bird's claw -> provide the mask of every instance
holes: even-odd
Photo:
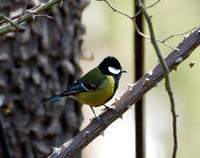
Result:
[[[94,118],[95,119],[102,125],[105,126],[106,124],[104,120],[100,117],[99,116]]]
[[[115,110],[111,107],[106,106],[104,105],[105,108],[101,110],[103,111],[108,110],[106,111],[111,111]]]

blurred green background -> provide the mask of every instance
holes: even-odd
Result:
[[[115,96],[120,97],[127,89],[127,83],[133,83],[133,58],[133,25],[130,19],[111,10],[104,1],[91,1],[90,5],[85,10],[83,16],[83,22],[86,27],[85,43],[83,47],[85,55],[93,54],[95,58],[94,61],[81,60],[81,62],[84,73],[98,64],[105,56],[110,55],[116,56],[120,61],[124,69],[128,70],[128,74],[124,74],[121,79],[119,89]],[[188,59],[178,67],[177,72],[170,73],[171,82],[176,104],[176,108],[178,116],[178,153],[177,158],[195,158],[200,156],[200,94],[199,90],[200,84],[200,48],[197,48]],[[146,158],[164,158],[171,157],[173,145],[172,128],[172,118],[170,108],[169,99],[164,87],[163,80],[158,87],[149,91],[145,97],[146,145]],[[157,5],[152,8],[148,9],[149,14],[152,15],[152,19],[156,36],[159,39],[164,39],[172,34],[185,32],[200,25],[199,14],[200,4],[200,0],[161,0]],[[83,158],[108,158],[112,157],[119,158],[132,158],[135,154],[135,138],[133,117],[134,115],[134,105],[132,110],[128,110],[124,115],[123,120],[119,119],[106,129],[104,136],[100,136],[83,150]],[[145,72],[151,70],[157,63],[157,58],[154,50],[149,40],[145,39]],[[111,0],[112,4],[117,8],[132,16],[134,4],[132,0]],[[84,127],[89,123],[89,118],[93,116],[88,106],[84,106],[83,109],[85,117]],[[175,48],[183,39],[183,35],[168,41],[169,44]],[[167,56],[172,50],[164,45],[159,43],[163,56]],[[151,0],[145,0],[145,7],[155,2]],[[188,67],[190,62],[196,63],[193,68]],[[146,24],[145,29],[145,34],[148,34],[148,29]],[[114,101],[112,100],[106,105],[109,105]],[[96,109],[100,112],[101,108]]]

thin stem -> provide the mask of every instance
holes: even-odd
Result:
[[[17,31],[22,31],[22,27],[21,27],[9,18],[0,13],[0,18],[6,21],[12,25],[13,26],[14,26]]]
[[[154,32],[153,27],[151,20],[151,18],[148,14],[141,0],[138,0],[139,3],[138,6],[141,10],[148,24],[151,40],[152,43],[158,57],[162,67],[164,73],[165,79],[165,85],[167,92],[168,93],[171,105],[171,109],[173,120],[173,130],[174,146],[173,151],[172,158],[176,158],[177,149],[178,145],[177,138],[177,117],[175,107],[175,103],[174,99],[173,94],[170,83],[169,74],[168,75],[169,70],[168,67],[163,58],[160,50],[157,44]]]
[[[107,4],[113,11],[125,16],[133,20],[134,19],[142,12],[140,11],[138,11],[135,15],[131,16],[124,12],[123,12],[112,5],[110,1],[108,0],[97,0],[100,1],[105,1],[106,4],[107,2]],[[157,4],[157,3],[161,1],[162,0],[157,0],[156,2],[146,7],[146,9],[151,8]]]
[[[166,38],[162,40],[160,41],[163,42],[164,42],[174,37],[181,36],[185,35],[185,34],[189,33],[193,30],[197,28],[193,28],[187,31],[186,32],[173,34]]]
[[[140,31],[136,24],[135,19],[141,12],[141,10],[137,12],[134,16],[131,16],[124,12],[120,10],[113,6],[109,0],[97,0],[100,1],[104,1],[113,11],[118,13],[132,20],[134,24],[136,30],[138,34],[139,34],[145,38],[148,39],[150,39],[150,36],[146,35]],[[160,40],[161,39],[156,39],[157,42],[164,44],[164,45],[172,50],[177,50],[178,52],[178,49],[177,48],[173,48],[170,44],[166,42],[168,39]],[[159,0],[157,1],[151,5],[150,5],[144,8],[146,9],[150,8],[154,6],[159,2],[162,0]],[[173,34],[175,35],[171,35],[173,36],[169,38],[168,36],[169,40],[171,38],[177,36],[181,36],[177,34]],[[190,32],[190,30],[184,33],[181,34],[184,35],[186,33]]]

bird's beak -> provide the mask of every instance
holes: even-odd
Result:
[[[123,69],[121,69],[121,73],[127,73],[127,71]]]

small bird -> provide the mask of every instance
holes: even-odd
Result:
[[[51,102],[49,101],[57,100],[63,97],[69,96],[78,99],[81,103],[89,105],[92,110],[94,114],[95,118],[99,119],[96,115],[94,110],[93,107],[95,107],[103,105],[107,108],[105,109],[111,109],[104,104],[109,101],[112,98],[116,91],[118,87],[119,80],[121,76],[122,72],[123,73],[127,71],[123,69],[122,68],[119,62],[116,58],[112,56],[108,56],[101,61],[99,65],[90,71],[82,77],[73,83],[70,88],[63,92],[59,94],[52,97],[46,99],[41,102],[42,103]]]

